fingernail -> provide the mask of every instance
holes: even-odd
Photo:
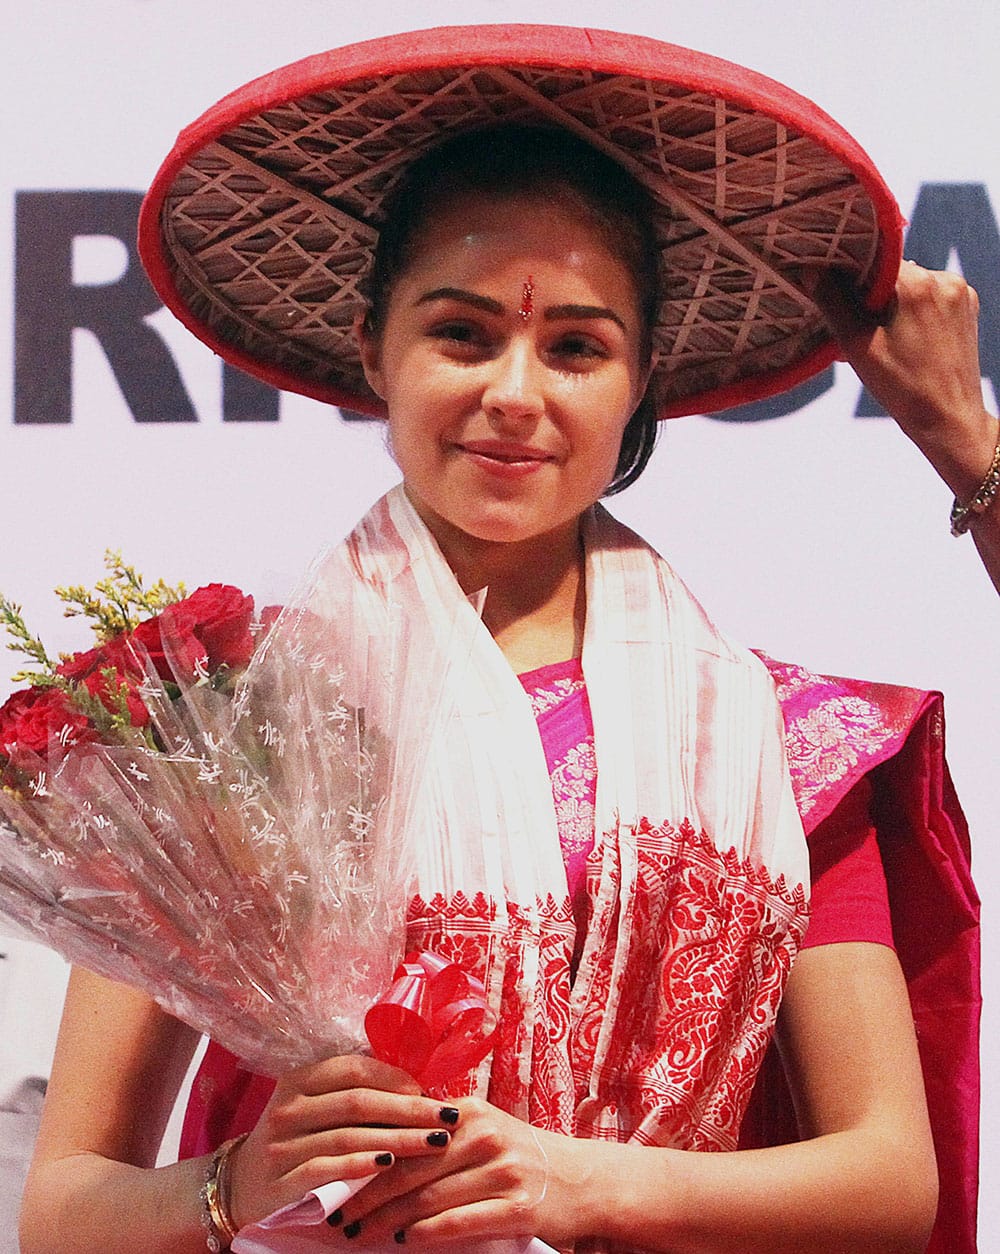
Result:
[[[338,1208],[327,1217],[326,1222],[332,1227],[338,1226],[342,1223],[343,1217],[342,1209]]]
[[[355,1237],[361,1232],[361,1223],[358,1221],[353,1221],[345,1226],[343,1230],[344,1236],[350,1239]]]
[[[447,1131],[442,1130],[432,1132],[427,1136],[426,1141],[429,1146],[437,1148],[442,1148],[448,1145],[450,1140],[450,1135]]]
[[[394,1238],[395,1243],[401,1245],[406,1243],[406,1234],[405,1230],[401,1229],[394,1233]]]
[[[383,1152],[375,1155],[375,1164],[380,1167],[388,1167],[392,1165],[394,1161],[394,1155],[390,1152]]]
[[[459,1119],[459,1109],[449,1106],[440,1108],[439,1117],[441,1121],[449,1125],[456,1125]]]

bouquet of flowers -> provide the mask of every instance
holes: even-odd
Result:
[[[291,606],[254,617],[253,601],[236,588],[215,584],[186,593],[158,582],[152,589],[114,553],[96,590],[58,589],[70,612],[90,618],[98,641],[90,650],[52,660],[13,603],[0,598],[0,621],[36,669],[14,677],[29,682],[0,708],[0,914],[73,961],[144,990],[176,1016],[216,1039],[260,1072],[275,1074],[306,1061],[365,1048],[366,1035],[375,1054],[433,1085],[476,1064],[489,1049],[492,1023],[481,984],[433,954],[402,955],[423,755],[442,719],[448,669],[465,659],[457,623],[448,639],[415,638],[386,587],[375,588],[354,577],[340,548],[323,561]],[[253,1254],[293,1254],[324,1249],[325,1217],[366,1182],[332,1182],[239,1233],[232,1247]],[[482,1254],[544,1254],[550,1247],[529,1240],[478,1242]]]
[[[253,602],[236,588],[214,584],[189,594],[159,583],[151,588],[115,554],[108,557],[109,574],[94,590],[60,589],[68,610],[91,619],[98,642],[88,651],[52,660],[11,601],[0,600],[0,618],[35,668],[0,711],[0,912],[30,935],[97,973],[140,986],[172,1013],[218,1040],[259,1071],[273,1074],[310,1060],[364,1046],[364,1014],[389,985],[403,951],[411,808],[420,776],[421,750],[438,718],[451,641],[442,642],[439,656],[413,658],[408,628],[393,607],[392,594],[351,579],[334,550],[290,607],[254,618]]]

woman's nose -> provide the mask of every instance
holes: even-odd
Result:
[[[482,406],[492,422],[501,421],[522,422],[539,416],[543,408],[543,401],[539,362],[533,345],[525,340],[513,340],[490,362],[490,373],[482,398]]]

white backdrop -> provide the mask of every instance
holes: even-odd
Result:
[[[4,131],[0,369],[14,378],[14,201],[19,191],[142,190],[183,124],[247,78],[324,47],[437,22],[544,21],[611,26],[678,42],[745,63],[784,81],[822,104],[868,148],[909,216],[923,184],[984,184],[1000,207],[995,55],[1000,43],[1000,7],[990,0],[953,0],[948,6],[908,0],[701,1],[687,6],[566,0],[467,0],[458,10],[440,0],[372,0],[361,6],[326,0],[87,0],[36,0],[3,41]],[[888,419],[853,417],[860,386],[841,365],[833,389],[787,417],[746,424],[695,417],[670,423],[645,478],[613,507],[669,555],[725,629],[770,653],[821,669],[945,690],[952,768],[972,826],[977,879],[986,905],[982,1251],[1000,1250],[1000,1084],[997,1080],[1000,854],[994,844],[1000,798],[996,732],[984,716],[998,691],[1000,606],[968,541],[948,536],[949,494]],[[151,321],[169,344],[197,410],[197,423],[136,423],[94,334],[74,331],[71,423],[15,423],[11,388],[0,412],[0,589],[21,602],[55,648],[84,647],[79,627],[62,622],[49,591],[54,584],[94,581],[105,546],[120,547],[145,573],[195,585],[215,579],[237,583],[269,600],[279,596],[320,545],[336,538],[395,477],[376,424],[349,423],[316,403],[285,395],[278,423],[222,422],[217,363],[161,311]],[[47,1067],[61,984],[59,965],[31,948],[11,951],[30,978],[1,980],[0,1083]],[[128,257],[113,240],[81,239],[74,248],[74,286],[110,284],[120,278]]]

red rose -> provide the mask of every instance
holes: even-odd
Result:
[[[47,755],[50,748],[64,750],[75,744],[99,740],[97,731],[85,716],[70,703],[62,691],[48,687],[34,687],[14,693],[0,709],[0,753],[9,758],[19,749],[43,756]]]
[[[88,651],[75,653],[63,659],[57,668],[58,674],[74,682],[82,682],[104,663],[105,652],[103,647],[97,647]]]
[[[267,634],[278,620],[284,609],[281,605],[276,604],[266,606],[260,611],[258,631],[261,638]]]
[[[162,613],[139,624],[129,638],[138,647],[140,656],[145,653],[161,680],[175,683],[175,674],[184,679],[193,679],[198,668],[206,663],[206,649],[195,633],[195,619],[185,610],[183,601],[167,607]]]
[[[158,615],[141,623],[130,636],[147,654],[160,677],[165,680],[192,679],[201,667],[213,675],[223,666],[240,669],[248,662],[254,647],[254,637],[251,631],[254,607],[253,600],[233,586],[212,584],[198,589],[187,597],[167,607]]]
[[[248,663],[254,648],[254,638],[251,630],[254,608],[253,599],[231,585],[211,584],[198,589],[178,604],[177,609],[183,607],[194,618],[194,632],[207,651],[209,671],[213,673],[222,666],[241,668]]]
[[[116,713],[120,708],[120,690],[124,684],[126,691],[126,704],[132,726],[145,727],[149,721],[149,714],[137,690],[136,681],[142,677],[142,670],[128,646],[127,638],[123,635],[88,651],[74,654],[63,661],[57,669],[62,676],[83,686],[111,712]],[[115,677],[108,677],[107,670],[115,670]]]

